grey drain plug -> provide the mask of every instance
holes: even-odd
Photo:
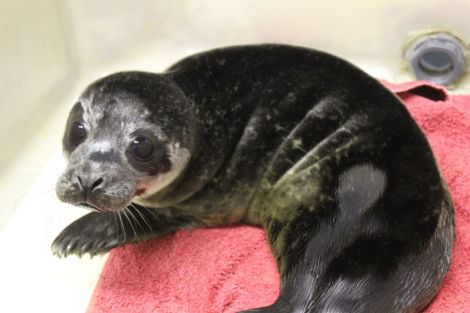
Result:
[[[465,73],[467,65],[467,51],[463,43],[458,39],[450,34],[441,32],[424,35],[413,40],[407,47],[404,54],[405,59],[418,80],[424,80],[447,86],[452,85]]]

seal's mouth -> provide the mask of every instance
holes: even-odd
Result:
[[[145,193],[146,189],[144,188],[137,188],[134,194],[134,196],[139,196]]]
[[[90,203],[86,202],[82,202],[77,204],[78,206],[82,207],[95,211],[101,212],[105,212],[106,211]]]

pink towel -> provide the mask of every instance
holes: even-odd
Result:
[[[245,226],[189,231],[181,231],[173,235],[115,249],[110,254],[89,305],[88,313],[137,313],[164,312],[212,313],[231,312],[268,305],[276,299],[279,287],[279,277],[262,229]],[[470,312],[470,96],[450,96],[443,88],[420,82],[399,85],[385,84],[404,100],[410,112],[426,133],[451,192],[456,209],[456,240],[451,268],[439,293],[425,313],[459,313]]]

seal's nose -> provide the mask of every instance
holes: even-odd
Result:
[[[85,177],[77,176],[77,179],[79,183],[80,187],[84,193],[88,193],[93,191],[103,183],[103,178],[99,178],[95,180],[94,181],[92,177]]]

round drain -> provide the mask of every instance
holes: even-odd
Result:
[[[412,42],[408,47],[405,53],[405,57],[409,64],[417,79],[424,80],[443,85],[451,85],[461,77],[465,72],[467,64],[466,59],[466,53],[465,48],[457,38],[445,33],[439,33],[421,37]]]

